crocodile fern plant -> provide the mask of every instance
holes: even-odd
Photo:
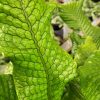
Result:
[[[0,100],[100,100],[100,63],[99,65],[100,59],[100,28],[92,26],[91,23],[85,15],[82,9],[83,0],[73,2],[63,5],[47,3],[43,0],[0,0],[0,52],[4,53],[5,57],[8,57],[13,64],[13,70],[12,74],[0,74]],[[63,50],[58,45],[51,35],[53,32],[51,28],[51,19],[54,9],[59,9],[59,14],[65,23],[67,23],[70,27],[74,29],[78,29],[84,32],[84,41],[80,44],[74,57],[74,58]]]

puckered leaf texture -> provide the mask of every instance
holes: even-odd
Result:
[[[60,48],[50,35],[50,18],[52,14],[52,12],[55,7],[55,5],[48,5],[43,1],[45,0],[0,0],[0,41],[1,51],[4,52],[5,56],[9,57],[11,60],[14,66],[13,71],[13,75],[15,87],[18,99],[19,100],[60,100],[65,84],[76,76],[76,64],[70,56],[64,51]],[[14,100],[10,98],[8,98],[4,100]]]

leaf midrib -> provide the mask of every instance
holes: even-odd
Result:
[[[23,3],[22,0],[18,0],[20,1],[20,5],[23,12],[24,16],[26,20],[26,22],[29,27],[29,32],[31,33],[32,39],[33,40],[35,45],[37,49],[37,51],[41,60],[42,64],[43,65],[46,76],[47,82],[47,86],[48,84],[48,76],[47,72],[46,65],[45,61],[42,55],[42,53],[38,44],[37,38],[36,40],[33,30],[32,32],[32,28],[30,20],[29,22],[28,16],[25,10],[24,11],[25,8]],[[47,88],[47,97],[49,95],[48,90],[48,85]],[[49,100],[49,96],[48,99]]]

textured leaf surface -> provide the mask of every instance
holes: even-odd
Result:
[[[44,1],[45,0],[0,0],[0,29],[1,27],[0,34],[0,41],[1,51],[5,53],[5,56],[9,57],[13,63],[14,67],[13,72],[14,81],[18,98],[20,100],[60,100],[64,87],[65,83],[69,81],[75,77],[76,75],[76,64],[68,54],[62,50],[52,38],[50,35],[50,21],[51,13],[54,8],[54,5],[46,5]]]
[[[85,63],[84,66],[80,67],[79,70],[80,84],[82,92],[86,98],[86,100],[100,100],[100,51],[97,51],[89,57]]]
[[[87,18],[82,10],[82,5],[84,0],[79,0],[81,1],[71,2],[70,2],[66,4],[59,7],[60,9],[59,8],[60,12],[60,15],[64,21],[65,22],[71,27],[73,28],[80,29],[84,34],[85,32],[86,37],[88,34],[88,36],[92,36],[92,37],[94,41],[97,45],[98,49],[100,46],[100,28],[98,27],[92,26],[92,25],[88,18]]]
[[[0,75],[0,100],[17,100],[17,96],[16,93],[13,79],[12,75]]]

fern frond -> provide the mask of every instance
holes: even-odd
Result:
[[[0,100],[18,100],[16,93],[15,87],[14,83],[13,76],[9,74],[5,74],[7,75],[0,75]]]
[[[88,58],[85,63],[82,67],[79,67],[79,70],[80,84],[82,92],[86,98],[86,100],[100,100],[100,62],[99,64],[100,60],[100,51],[99,50],[97,51]]]
[[[59,9],[61,18],[63,19],[65,23],[66,23],[71,27],[76,29],[80,29],[85,35],[86,36],[92,36],[92,37],[94,41],[97,45],[97,47],[100,47],[100,28],[92,25],[88,18],[87,18],[82,10],[82,8],[83,0],[79,1],[73,2],[71,2],[60,6]]]

